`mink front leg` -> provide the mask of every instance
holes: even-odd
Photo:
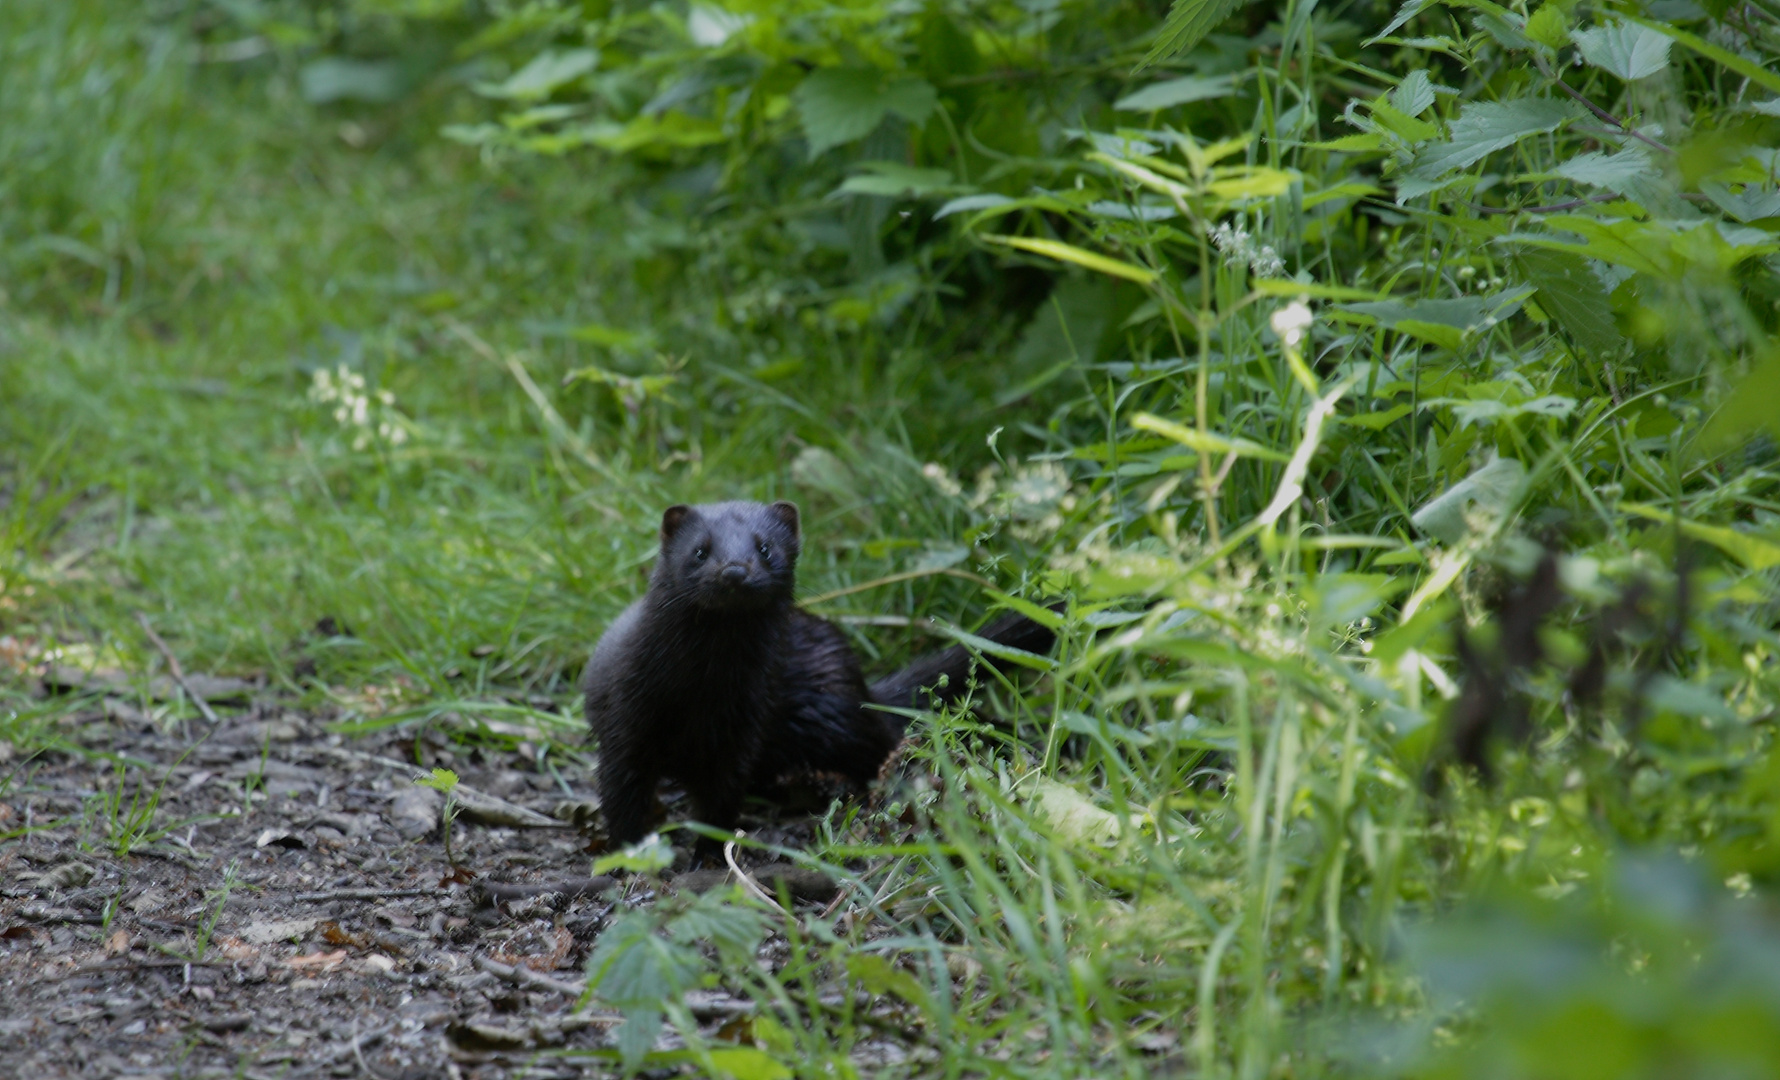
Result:
[[[639,841],[651,831],[660,810],[654,792],[659,777],[619,749],[602,750],[596,785],[605,822],[609,846],[615,849]]]

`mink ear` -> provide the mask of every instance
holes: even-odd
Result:
[[[664,547],[692,513],[692,509],[689,505],[677,504],[666,509],[663,514],[660,533],[661,541]]]
[[[796,545],[801,546],[801,532],[798,507],[793,503],[788,501],[780,501],[770,504],[767,509],[769,513],[788,528]]]

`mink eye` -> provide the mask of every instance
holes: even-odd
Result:
[[[699,561],[704,561],[708,558],[709,552],[708,547],[700,546],[694,551],[694,557]]]
[[[763,540],[757,543],[757,550],[762,557],[767,557],[770,553],[770,549],[769,544]]]

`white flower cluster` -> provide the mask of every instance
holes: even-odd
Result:
[[[974,490],[966,494],[963,484],[939,464],[930,462],[923,467],[923,475],[945,496],[961,499],[973,510],[1005,523],[1016,538],[1029,542],[1049,542],[1063,525],[1063,515],[1078,506],[1067,473],[1059,463],[1047,461],[1018,467],[1011,477],[1002,478],[999,467],[988,466],[977,475]]]
[[[1259,278],[1276,278],[1285,274],[1284,260],[1271,245],[1258,244],[1242,224],[1224,222],[1209,231],[1207,235],[1219,252],[1228,261],[1247,263],[1252,273]]]
[[[1307,304],[1302,300],[1295,300],[1289,304],[1275,311],[1270,318],[1270,326],[1288,349],[1296,349],[1303,339],[1306,331],[1314,323],[1314,316]]]
[[[400,445],[408,439],[406,419],[394,408],[394,395],[387,390],[368,391],[364,377],[341,364],[336,370],[319,369],[314,372],[308,395],[311,400],[322,405],[334,404],[333,417],[336,422],[355,431],[352,446],[355,451],[366,449],[373,437],[392,445]]]

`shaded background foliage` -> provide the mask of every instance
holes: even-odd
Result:
[[[90,0],[0,10],[0,365],[1,619],[30,655],[146,668],[152,655],[126,613],[146,605],[202,663],[259,670],[343,711],[344,730],[403,723],[498,742],[492,718],[521,718],[573,748],[572,675],[597,627],[640,589],[658,508],[675,499],[792,494],[813,511],[803,584],[879,666],[924,643],[899,617],[1070,596],[1057,668],[1026,692],[990,687],[1004,724],[935,717],[917,754],[939,782],[836,817],[821,856],[866,877],[886,939],[806,924],[791,976],[699,952],[725,915],[641,912],[601,957],[644,1036],[675,1017],[639,989],[720,976],[769,1007],[754,1044],[787,1067],[845,1070],[858,1030],[818,1005],[836,980],[905,1002],[930,1034],[922,1069],[1299,1074],[1332,1067],[1457,1076],[1772,1072],[1773,1046],[1697,1035],[1765,1027],[1775,999],[1747,958],[1769,947],[1776,858],[1776,460],[1780,86],[1772,5],[1071,3],[483,4],[445,0],[111,4]],[[8,738],[39,740],[49,707],[17,697]],[[1649,846],[1683,853],[1657,870],[1620,853]],[[1566,961],[1529,1008],[1528,971]]]

